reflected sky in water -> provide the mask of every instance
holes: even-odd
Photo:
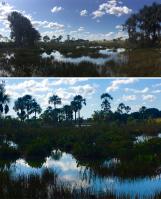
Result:
[[[86,168],[82,166],[77,166],[76,158],[75,160],[72,155],[66,153],[62,153],[62,155],[59,160],[54,160],[51,156],[47,158],[46,159],[46,160],[40,168],[34,168],[30,166],[29,165],[25,160],[21,159],[17,160],[16,163],[13,163],[10,168],[14,175],[26,174],[27,175],[33,173],[35,173],[40,174],[44,168],[48,168],[52,169],[57,172],[61,180],[66,181],[64,182],[69,182],[73,185],[81,186],[86,188],[89,187],[93,188],[97,191],[105,191],[109,190],[114,192],[117,195],[121,195],[123,194],[130,195],[132,199],[136,194],[140,195],[140,199],[143,196],[151,196],[159,191],[161,191],[161,176],[157,176],[153,178],[145,178],[133,180],[128,179],[124,180],[119,179],[121,178],[113,177],[107,177],[102,179],[97,176],[93,178],[91,176],[90,183],[89,180],[90,174],[88,168],[86,171]],[[83,175],[87,176],[87,179],[82,177],[84,176]]]
[[[107,55],[107,57],[103,58],[100,57],[96,58],[92,58],[89,56],[83,56],[75,58],[70,57],[66,57],[63,55],[58,51],[54,51],[50,54],[48,54],[45,52],[41,54],[42,59],[45,59],[50,58],[54,60],[55,61],[68,63],[79,64],[82,62],[89,62],[93,64],[99,65],[103,65],[107,62],[112,60],[117,61],[119,57],[120,53],[124,52],[126,50],[121,48],[116,50],[109,49],[99,50],[98,53],[102,55]]]

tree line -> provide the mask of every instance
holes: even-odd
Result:
[[[22,97],[20,97],[14,102],[14,106],[13,109],[17,114],[18,118],[22,121],[24,121],[30,119],[30,116],[34,114],[33,118],[37,120],[37,115],[41,113],[40,118],[46,121],[47,122],[56,123],[60,123],[63,121],[73,121],[73,117],[75,121],[76,124],[77,120],[80,124],[81,120],[81,116],[80,113],[83,106],[84,105],[86,105],[86,99],[85,99],[80,95],[76,95],[71,102],[70,105],[64,105],[63,107],[59,108],[57,106],[62,104],[62,99],[57,95],[52,95],[49,99],[48,101],[49,105],[47,109],[42,113],[42,109],[40,105],[38,103],[35,98],[34,98],[30,95],[26,95]],[[9,112],[9,104],[11,99],[9,95],[7,94],[6,93],[5,86],[5,82],[0,83],[0,116],[5,115]],[[74,118],[73,116],[74,113]]]
[[[34,97],[30,95],[26,95],[18,98],[14,103],[13,109],[16,113],[19,120],[23,121],[31,119],[41,119],[47,123],[52,124],[60,124],[64,122],[71,124],[73,122],[78,123],[80,126],[84,119],[81,116],[81,111],[84,105],[86,107],[86,99],[80,95],[76,95],[70,103],[69,105],[63,105],[61,108],[62,103],[62,99],[57,95],[52,95],[48,100],[49,105],[44,112]],[[101,110],[93,112],[92,119],[94,121],[114,121],[112,120],[126,121],[130,118],[135,119],[140,119],[157,118],[161,117],[161,113],[158,109],[152,108],[147,108],[143,105],[138,112],[131,112],[131,107],[127,106],[123,103],[119,104],[116,111],[114,113],[111,109],[111,104],[113,97],[108,93],[104,93],[100,96],[101,102],[102,100],[101,106]],[[7,117],[7,113],[9,112],[9,105],[11,98],[6,92],[5,87],[5,82],[0,83],[0,118]]]
[[[161,36],[161,4],[156,3],[154,2],[153,4],[149,6],[145,5],[140,11],[131,15],[126,21],[123,25],[123,30],[128,32],[128,36],[129,36],[128,40],[130,43],[137,44],[144,46],[153,46],[159,44],[160,44]],[[8,21],[10,26],[11,32],[10,36],[12,40],[13,41],[14,41],[16,46],[19,47],[29,46],[33,46],[38,42],[40,41],[41,37],[39,31],[35,29],[30,20],[30,19],[25,16],[19,12],[15,11],[12,11],[8,16]],[[58,43],[62,42],[63,36],[61,35],[57,37],[54,34],[52,38],[51,38],[47,35],[46,35],[42,38],[45,43],[51,42]],[[73,42],[83,43],[87,43],[90,41],[86,40],[80,39],[77,40],[69,35],[67,35],[67,37],[65,41],[66,43]]]
[[[12,13],[8,15],[8,19],[10,26],[11,32],[10,37],[14,42],[17,47],[33,46],[42,39],[45,43],[51,42],[56,43],[60,43],[64,37],[61,35],[57,37],[54,34],[50,40],[50,37],[47,35],[46,34],[43,38],[41,35],[38,30],[34,28],[29,18],[23,16],[20,12],[14,11]],[[77,42],[81,43],[88,42],[87,40],[79,39],[77,40],[69,35],[67,35],[67,37],[65,41],[65,43],[73,42]],[[2,35],[1,37],[3,38]]]
[[[133,14],[128,18],[123,26],[125,31],[126,29],[127,31],[129,36],[129,40],[130,42],[135,44],[138,43],[145,46],[146,45],[150,46],[149,45],[153,46],[161,42],[161,4],[154,3],[150,6],[145,6],[137,13]]]

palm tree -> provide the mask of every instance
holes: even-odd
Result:
[[[145,113],[147,109],[145,106],[142,106],[139,110],[140,114],[142,115],[142,119],[144,119],[145,115]]]
[[[31,95],[26,95],[23,97],[24,105],[25,103],[25,107],[27,114],[27,119],[29,119],[30,113],[31,115],[32,105],[34,101],[35,101]]]
[[[80,112],[84,104],[85,106],[86,104],[86,99],[85,99],[80,95],[78,95],[74,97],[74,101],[77,105],[78,115],[79,125],[80,123]]]
[[[65,105],[63,108],[63,112],[65,113],[65,117],[66,121],[72,120],[73,119],[73,115],[72,106],[70,105]]]
[[[40,106],[36,101],[37,100],[34,100],[31,106],[32,106],[30,114],[31,113],[32,114],[33,112],[35,116],[35,120],[37,117],[37,112],[39,115],[42,111],[41,107]]]
[[[2,82],[0,85],[0,118],[3,113],[7,114],[9,111],[9,106],[8,105],[10,101],[9,95],[6,94],[5,86],[5,82]]]
[[[56,95],[54,95],[50,97],[49,100],[49,104],[54,104],[54,109],[56,109],[56,106],[61,104],[62,102],[61,103],[61,98],[60,98]]]
[[[111,106],[109,100],[113,100],[113,98],[110,94],[106,93],[105,93],[101,95],[101,100],[103,100],[101,106],[103,110],[103,111],[108,112],[110,112]]]
[[[73,101],[71,103],[71,107],[74,113],[75,117],[74,116],[75,120],[75,124],[77,119],[78,106],[77,102]]]
[[[17,112],[17,114],[21,121],[24,121],[27,116],[25,110],[26,106],[25,108],[25,105],[23,97],[18,98],[16,101],[15,101],[13,109]]]

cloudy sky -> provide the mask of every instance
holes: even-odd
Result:
[[[7,79],[1,78],[0,81],[5,80],[6,84],[6,92],[11,96],[10,110],[9,114],[15,116],[14,110],[12,110],[14,102],[18,97],[21,97],[26,94],[31,94],[40,104],[44,110],[48,105],[48,98],[53,94],[59,95],[62,99],[63,104],[70,104],[70,102],[74,96],[79,94],[87,99],[87,106],[83,108],[82,112],[82,116],[85,118],[90,117],[94,110],[100,110],[100,103],[101,105],[100,95],[105,92],[110,93],[114,99],[112,103],[112,109],[115,110],[119,103],[122,102],[131,107],[133,111],[137,111],[142,106],[151,107],[155,107],[161,109],[160,100],[161,102],[161,79],[138,79],[134,78],[112,79],[59,79],[47,78],[43,79],[13,79],[15,78]]]
[[[121,26],[129,16],[131,14],[136,12],[145,5],[153,4],[154,0],[3,0],[0,5],[0,33],[3,35],[9,35],[8,24],[6,20],[7,16],[10,12],[14,10],[22,12],[25,15],[30,18],[33,24],[43,35],[47,34],[50,36],[55,35],[57,36],[61,34],[66,37],[67,33],[76,38],[80,37],[81,38],[93,40],[94,39],[110,39],[122,36],[126,38],[126,34],[120,30]],[[155,0],[158,4],[161,0]]]

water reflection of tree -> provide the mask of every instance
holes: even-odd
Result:
[[[144,162],[144,159],[139,162],[134,159],[124,159],[120,160],[116,160],[117,164],[112,164],[114,163],[108,164],[104,164],[105,160],[98,161],[84,160],[86,161],[78,160],[77,161],[77,165],[80,169],[79,174],[80,180],[85,181],[89,184],[90,184],[96,180],[102,181],[110,177],[119,179],[119,181],[122,181],[126,179],[132,180],[136,180],[138,178],[153,178],[158,175],[160,175],[161,171],[160,169],[158,169],[161,163],[161,161],[157,161],[159,162],[153,164],[149,164]],[[106,162],[112,161],[112,159],[108,161],[106,159]]]
[[[59,158],[61,158],[63,153],[59,150],[55,150],[53,151],[52,151],[51,155],[52,159],[56,160],[57,161],[61,159]]]

